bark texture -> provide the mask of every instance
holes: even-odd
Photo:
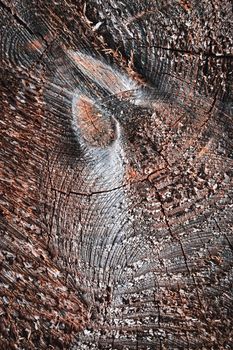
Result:
[[[0,308],[0,349],[73,349],[170,349],[232,349],[232,168],[233,164],[232,81],[233,38],[231,1],[153,0],[65,0],[0,0],[0,39],[1,175]]]

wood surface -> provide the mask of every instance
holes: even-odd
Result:
[[[218,350],[233,349],[232,330],[232,200],[233,132],[232,113],[233,51],[232,2],[228,0],[120,0],[0,0],[0,100],[1,146],[0,299],[0,349],[29,350],[58,349],[81,350],[101,349]]]

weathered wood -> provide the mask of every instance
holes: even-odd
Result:
[[[232,107],[232,5],[230,1],[156,1],[122,0],[58,1],[0,0],[1,78],[1,161],[0,324],[0,349],[232,349],[232,191],[233,140]]]

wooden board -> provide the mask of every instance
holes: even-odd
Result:
[[[0,88],[1,158],[0,322],[0,349],[70,349],[74,350],[91,349],[232,349],[232,167],[233,163],[232,82],[232,5],[230,0],[219,1],[91,0],[53,0],[0,0],[0,26],[1,84]]]

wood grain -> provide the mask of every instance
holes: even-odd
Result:
[[[0,330],[0,349],[11,349],[136,349],[200,349],[232,349],[232,168],[233,164],[232,81],[232,6],[230,1],[168,1],[62,0],[56,1],[0,0],[1,105],[1,153]]]

